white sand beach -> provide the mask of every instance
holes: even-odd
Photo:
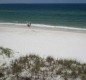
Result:
[[[86,33],[80,32],[62,30],[58,29],[60,30],[51,30],[53,29],[47,30],[49,29],[35,28],[33,27],[29,28],[25,25],[20,25],[16,24],[18,25],[12,24],[0,24],[0,46],[9,48],[15,51],[16,52],[16,57],[21,55],[22,56],[24,55],[34,53],[32,54],[37,54],[43,57],[50,56],[52,56],[56,58],[60,58],[75,59],[82,62],[86,62]]]

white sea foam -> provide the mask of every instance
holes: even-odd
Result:
[[[42,24],[32,24],[32,26],[39,27],[43,27],[54,28],[61,29],[74,30],[81,30],[86,31],[86,29],[84,28],[79,28],[73,27],[61,26],[55,26]]]
[[[32,23],[32,27],[47,28],[50,29],[48,28],[53,29],[57,29],[64,30],[77,31],[82,31],[86,32],[86,29],[84,28],[73,27],[63,26],[56,26],[43,24],[36,24]],[[8,22],[10,23],[0,23],[0,25],[12,25],[16,26],[14,25],[19,26],[17,25],[22,26],[26,26],[28,24],[26,23],[12,23]]]

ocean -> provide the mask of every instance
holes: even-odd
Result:
[[[86,30],[86,4],[0,4],[0,23],[26,23],[30,21],[31,21],[32,24],[48,25],[57,26],[71,27],[78,28],[85,28]]]

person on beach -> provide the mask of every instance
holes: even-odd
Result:
[[[31,27],[31,22],[27,23],[27,26],[30,27]]]

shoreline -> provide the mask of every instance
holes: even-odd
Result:
[[[31,29],[36,29],[47,30],[60,31],[74,32],[86,33],[86,29],[84,28],[79,28],[73,27],[59,26],[46,25],[42,24],[31,24],[30,30]],[[0,26],[7,27],[5,26],[9,27],[8,26],[13,28],[13,27],[17,28],[15,27],[20,28],[22,28],[20,27],[25,28],[30,28],[26,26],[28,25],[24,23],[0,23]]]

